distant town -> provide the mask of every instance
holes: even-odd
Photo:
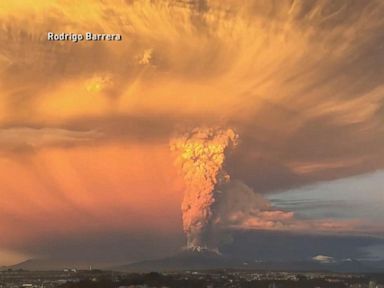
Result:
[[[168,272],[159,273],[155,272],[145,273],[130,273],[96,270],[78,270],[74,268],[70,268],[60,271],[37,271],[15,270],[10,269],[0,272],[0,288],[17,288],[21,287],[42,288],[51,288],[55,287],[70,288],[148,288],[152,287],[171,288],[187,288],[192,287],[207,288],[226,287],[230,288],[245,287],[259,287],[263,288],[294,287],[361,288],[384,288],[384,274],[366,274],[344,273],[312,272],[269,272],[247,271],[227,270],[201,271]]]

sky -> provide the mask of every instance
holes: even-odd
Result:
[[[269,208],[226,227],[232,237],[220,247],[227,254],[291,259],[294,254],[306,259],[320,254],[334,257],[383,258],[384,176],[384,3],[379,0],[323,0],[241,1],[224,0],[106,1],[86,0],[73,5],[71,1],[36,1],[17,0],[0,2],[0,265],[8,265],[33,257],[63,257],[93,261],[126,262],[161,257],[175,253],[185,245],[181,206],[186,183],[174,160],[169,144],[178,134],[200,127],[231,128],[239,136],[238,145],[226,156],[225,169],[236,184],[231,188],[235,196],[252,193],[263,200]],[[124,39],[118,42],[47,42],[47,32],[88,33],[120,33]],[[300,249],[310,239],[313,246]]]

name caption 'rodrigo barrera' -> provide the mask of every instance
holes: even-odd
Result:
[[[89,32],[84,33],[86,34],[80,33],[63,33],[65,32],[60,33],[48,32],[47,35],[47,40],[50,41],[71,41],[76,43],[82,41],[121,41],[122,39],[122,35],[120,34],[100,34]]]

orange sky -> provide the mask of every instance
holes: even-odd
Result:
[[[80,147],[69,149],[52,148],[29,155],[21,155],[10,158],[2,158],[0,162],[0,180],[2,187],[0,204],[2,208],[0,224],[2,230],[0,242],[5,247],[20,247],[26,242],[42,241],[46,235],[61,237],[68,234],[104,232],[117,230],[138,231],[152,230],[165,233],[179,228],[181,224],[180,208],[183,186],[172,165],[167,145],[148,146],[142,145],[111,145],[100,147]]]
[[[153,147],[112,145],[107,145],[102,147],[79,147],[71,149],[48,149],[32,155],[25,155],[17,156],[12,159],[2,159],[0,180],[3,185],[1,204],[3,213],[12,213],[16,221],[31,221],[30,231],[20,230],[15,231],[13,225],[7,229],[5,234],[14,236],[11,241],[24,238],[37,228],[48,229],[53,225],[65,230],[70,230],[79,225],[87,229],[97,229],[97,225],[108,225],[126,226],[137,229],[141,228],[146,223],[159,229],[172,229],[179,221],[171,221],[172,217],[177,218],[180,213],[178,208],[182,193],[182,184],[174,169],[166,146]],[[132,217],[134,221],[126,221],[125,218],[116,217],[121,214],[128,218]],[[163,222],[162,217],[169,218]],[[143,221],[136,221],[143,217]]]

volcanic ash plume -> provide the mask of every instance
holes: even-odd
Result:
[[[177,153],[177,164],[181,169],[186,185],[186,189],[182,205],[183,223],[183,227],[187,237],[187,249],[198,250],[216,250],[213,232],[214,212],[212,207],[216,200],[219,192],[218,188],[229,181],[229,175],[223,168],[225,158],[227,151],[237,145],[238,135],[231,129],[226,129],[198,128],[180,137],[174,138],[171,142],[171,149]]]

